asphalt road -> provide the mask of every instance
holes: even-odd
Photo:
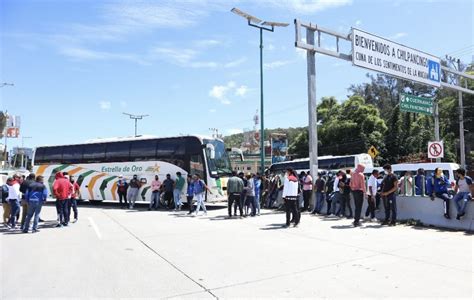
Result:
[[[147,211],[143,205],[134,211],[119,209],[116,204],[81,205],[79,221],[66,228],[54,228],[55,208],[50,205],[43,208],[42,216],[46,221],[40,228],[41,232],[34,234],[23,234],[0,227],[0,299],[41,298],[187,298],[191,299],[206,298],[375,298],[459,298],[472,299],[474,282],[473,269],[473,236],[465,233],[406,226],[382,227],[376,223],[365,223],[361,228],[351,228],[351,220],[310,216],[303,213],[302,222],[298,228],[283,229],[284,215],[279,212],[263,210],[262,216],[242,219],[226,219],[226,209],[221,206],[213,206],[206,216],[190,217],[184,212]]]

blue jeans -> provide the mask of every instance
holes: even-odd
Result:
[[[389,195],[384,197],[385,218],[385,221],[389,221],[391,216],[391,222],[396,222],[397,218],[397,212],[396,195],[397,194],[393,193]]]
[[[23,232],[28,232],[30,223],[33,216],[34,214],[33,228],[31,229],[36,230],[37,230],[38,226],[39,218],[42,207],[43,202],[41,201],[30,201],[28,204],[28,210],[27,215],[24,226]]]
[[[181,190],[177,189],[174,189],[173,194],[174,201],[175,205],[175,208],[179,208],[182,204],[181,199]]]
[[[160,192],[156,191],[157,192],[152,192],[151,200],[150,203],[149,208],[151,209],[153,208],[158,209],[160,206]]]
[[[13,229],[14,228],[16,227],[16,216],[20,209],[20,204],[18,199],[9,199],[10,207],[11,205],[11,210],[9,223]]]
[[[465,210],[470,197],[470,194],[467,192],[459,192],[454,196],[453,200],[456,206],[458,213],[458,215],[463,215],[465,214]]]
[[[316,203],[313,210],[313,213],[321,213],[324,203],[324,193],[322,192],[317,191],[316,194]]]
[[[259,193],[256,193],[256,196],[254,198],[254,209],[255,209],[257,214],[260,214],[260,197]]]

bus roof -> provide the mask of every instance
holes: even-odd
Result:
[[[173,136],[161,137],[150,135],[141,135],[136,137],[134,136],[122,137],[100,138],[87,140],[82,143],[67,144],[55,145],[48,145],[36,147],[47,148],[47,147],[70,146],[90,144],[97,144],[104,143],[119,142],[130,141],[145,140],[164,139],[168,139],[188,137],[195,137],[202,141],[205,139],[213,140],[217,140],[224,141],[221,139],[207,136],[199,135],[189,135]]]

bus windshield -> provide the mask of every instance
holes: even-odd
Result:
[[[228,154],[224,145],[223,141],[217,140],[209,140],[207,139],[203,141],[207,145],[205,149],[206,155],[211,176],[220,176],[231,175],[232,171],[230,160]]]

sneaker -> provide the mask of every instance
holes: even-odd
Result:
[[[458,214],[456,217],[457,220],[461,220],[461,216]]]
[[[148,211],[151,211],[151,208],[148,208]]]
[[[54,227],[59,228],[63,227],[63,225],[62,224],[58,224]]]
[[[389,221],[384,221],[380,224],[383,225],[389,225]]]
[[[78,220],[79,219],[75,218],[72,223],[76,223]]]
[[[37,229],[33,229],[32,232],[35,233],[39,232],[41,230]]]
[[[396,222],[393,221],[389,223],[389,226],[396,226]]]
[[[354,227],[358,227],[362,225],[358,222],[354,222],[352,223]]]
[[[39,218],[38,222],[41,223],[45,222],[44,221],[43,219]]]
[[[22,230],[22,233],[28,233],[28,231]]]
[[[444,214],[444,217],[447,219],[451,219],[451,218],[448,214]]]

